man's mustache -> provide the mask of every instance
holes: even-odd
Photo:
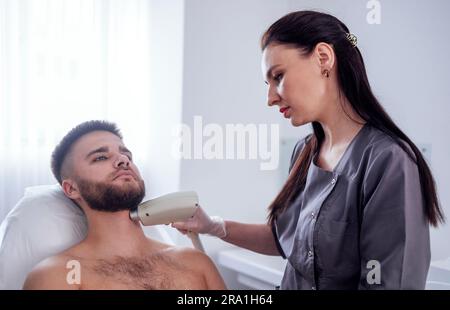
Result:
[[[119,170],[111,174],[110,178],[114,180],[117,178],[123,175],[129,175],[133,177],[136,181],[139,181],[139,179],[134,171],[130,169],[120,168]]]

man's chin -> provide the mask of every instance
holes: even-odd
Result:
[[[117,179],[108,184],[90,183],[87,182],[83,184],[83,188],[82,195],[88,206],[93,210],[105,212],[116,212],[130,210],[136,208],[145,196],[145,186],[143,181],[139,182],[133,179],[128,181],[122,182],[127,179],[122,180]]]

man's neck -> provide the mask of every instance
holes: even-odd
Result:
[[[95,248],[95,256],[101,257],[110,256],[139,256],[146,252],[149,243],[139,223],[134,222],[130,220],[128,211],[113,212],[113,213],[89,210],[87,214],[89,226],[89,232],[84,242],[86,246]]]

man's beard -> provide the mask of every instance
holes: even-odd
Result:
[[[142,179],[138,179],[138,188],[130,186],[126,183],[122,186],[119,186],[102,182],[92,182],[87,180],[79,179],[78,182],[80,194],[87,203],[91,209],[99,211],[110,212],[115,212],[127,210],[131,210],[137,207],[144,197],[145,195],[145,185]]]

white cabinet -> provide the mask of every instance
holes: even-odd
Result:
[[[446,258],[448,259],[437,261],[430,262],[431,263],[427,279],[426,288],[428,290],[450,290],[450,258]]]

